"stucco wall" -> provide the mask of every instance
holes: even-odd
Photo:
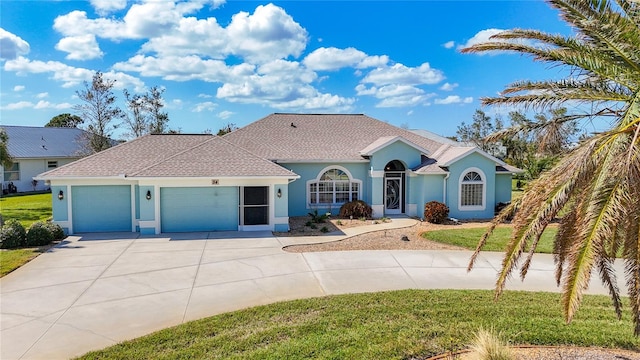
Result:
[[[496,203],[502,202],[506,203],[511,201],[512,189],[512,176],[509,172],[508,174],[497,174],[496,176],[495,199]]]
[[[20,165],[20,181],[12,181],[14,186],[16,186],[18,192],[22,192],[35,191],[32,182],[33,178],[44,172],[51,170],[47,168],[48,161],[58,161],[58,167],[70,163],[78,158],[64,158],[60,159],[52,158],[47,159],[15,159],[14,161]],[[50,186],[46,185],[44,181],[38,181],[35,190],[40,191],[46,190],[50,188]],[[4,181],[4,168],[0,166],[0,180],[2,180],[3,188],[6,189],[9,181]]]
[[[450,174],[447,183],[447,204],[450,209],[450,217],[462,219],[488,219],[493,217],[496,202],[495,197],[496,193],[495,188],[496,183],[495,172],[495,162],[477,153],[473,153],[453,163],[449,168]],[[484,173],[485,181],[485,196],[484,209],[480,210],[468,210],[460,209],[460,200],[459,198],[461,175],[472,168],[480,169]]]
[[[307,202],[307,181],[316,179],[323,170],[328,167],[338,166],[347,169],[351,175],[353,179],[362,180],[362,185],[361,194],[362,200],[370,204],[371,202],[371,183],[368,172],[368,163],[289,163],[280,165],[291,170],[301,177],[288,185],[288,206],[289,216],[305,216],[313,210]],[[330,211],[334,214],[339,213],[339,206],[335,207],[317,207],[319,211]]]

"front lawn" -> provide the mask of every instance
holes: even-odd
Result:
[[[3,196],[0,200],[0,210],[5,221],[9,219],[18,219],[26,229],[34,222],[39,221],[44,221],[52,216],[52,198],[50,193],[46,193],[42,194],[23,195],[7,196]]]
[[[422,234],[425,239],[463,247],[471,250],[475,250],[480,239],[487,229],[486,227],[480,227],[478,228],[465,228],[428,231]],[[487,251],[504,251],[507,243],[511,239],[512,227],[506,225],[496,228],[493,234],[488,240],[483,249]],[[541,253],[552,253],[553,249],[553,241],[557,232],[557,226],[549,226],[543,234],[537,247],[536,252]]]
[[[13,219],[17,219],[27,229],[33,222],[40,221],[45,221],[52,216],[52,200],[50,192],[42,194],[38,194],[3,196],[0,200],[0,211],[4,220]],[[40,248],[24,248],[18,249],[0,250],[0,277],[4,276],[28,262],[40,254],[44,250]]]
[[[341,295],[272,304],[220,315],[191,322],[84,355],[81,359],[320,359],[419,359],[465,348],[479,328],[493,328],[512,344],[596,346],[614,348],[639,349],[640,341],[634,337],[630,314],[625,312],[623,321],[617,321],[607,296],[586,296],[573,324],[567,325],[563,322],[560,306],[560,294],[521,292],[506,292],[498,302],[493,302],[493,291],[404,290],[390,292]]]
[[[39,255],[43,250],[36,248],[21,248],[23,249],[0,250],[0,277],[4,276],[16,269],[25,264]]]

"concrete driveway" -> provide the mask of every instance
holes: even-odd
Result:
[[[254,233],[205,233],[171,234],[149,237],[132,234],[94,234],[70,237],[63,243],[0,280],[0,359],[65,359],[185,322],[221,313],[278,301],[338,294],[415,288],[422,289],[491,289],[502,258],[500,253],[484,253],[471,274],[465,270],[471,251],[365,251],[300,253],[288,253],[282,250],[284,245],[341,239],[365,230],[356,228],[347,234],[316,238],[276,238],[270,232]],[[552,257],[538,254],[525,282],[513,281],[508,288],[514,290],[558,291],[553,282],[554,269]],[[366,230],[412,225],[412,219],[396,219],[391,223],[374,225]],[[589,293],[606,294],[606,290],[597,282],[592,282]]]

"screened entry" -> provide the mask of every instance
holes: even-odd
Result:
[[[269,225],[269,186],[253,186],[251,187],[242,187],[240,193],[240,220],[240,225]]]

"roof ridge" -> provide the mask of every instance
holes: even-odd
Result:
[[[295,174],[294,172],[289,169],[285,168],[285,167],[278,164],[274,161],[263,157],[239,145],[233,143],[227,140],[222,137],[219,137],[220,139],[236,148],[240,149],[245,152],[258,158],[271,164],[282,168],[285,169],[293,174]]]
[[[136,176],[136,174],[140,173],[146,170],[158,165],[159,164],[167,161],[173,158],[183,154],[188,151],[190,151],[207,143],[214,140],[217,137],[213,135],[209,135],[212,137],[193,146],[187,148],[159,161],[154,161],[152,164],[137,170],[128,176]],[[161,134],[157,134],[155,135],[159,135]],[[202,135],[206,135],[208,134],[204,134]],[[148,135],[151,136],[151,134]],[[186,135],[189,136],[191,135]]]

